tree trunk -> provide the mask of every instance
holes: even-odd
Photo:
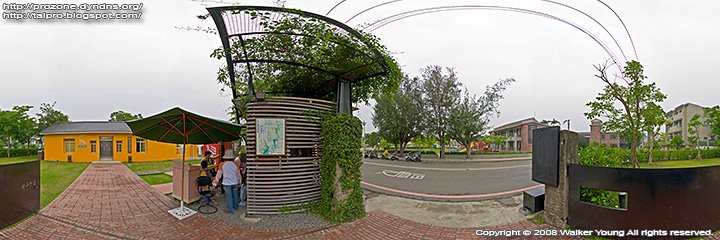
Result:
[[[10,137],[8,137],[10,136],[6,137],[7,141],[6,143],[7,151],[6,149],[7,153],[7,156],[9,159],[10,155]]]
[[[440,141],[440,147],[441,145],[440,154],[440,159],[444,159],[445,157],[445,149],[444,136],[441,136]]]
[[[698,160],[702,160],[701,149],[700,151],[699,140],[697,144],[696,143],[697,147],[697,152],[698,150],[697,158]]]
[[[407,143],[401,143],[400,146],[400,156],[403,157],[404,157],[405,149],[407,145]]]
[[[650,142],[648,160],[648,164],[652,164],[653,162],[653,148],[654,142],[652,141],[648,141]]]
[[[631,162],[632,168],[638,168],[639,166],[636,156],[637,148],[637,140],[633,140],[633,141],[631,144]]]

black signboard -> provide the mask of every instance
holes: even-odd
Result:
[[[7,227],[25,218],[30,215],[38,212],[40,200],[40,161],[25,162],[5,165],[0,165],[0,229]]]
[[[560,127],[556,126],[544,128],[536,129],[532,132],[533,137],[532,160],[532,180],[547,185],[555,187],[558,187],[559,151],[559,139]]]

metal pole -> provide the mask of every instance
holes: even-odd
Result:
[[[351,88],[351,83],[346,81],[338,81],[337,99],[338,109],[338,114],[346,113],[351,114],[352,112]]]
[[[184,193],[184,180],[185,174],[184,170],[185,166],[185,153],[184,149],[186,145],[188,140],[186,126],[186,117],[184,113],[183,114],[183,134],[184,138],[183,149],[182,163],[181,172],[181,203],[180,210],[183,214],[187,214],[187,213],[184,207],[184,202],[185,198]]]

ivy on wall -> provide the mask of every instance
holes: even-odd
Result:
[[[361,154],[362,134],[361,120],[348,114],[326,116],[322,121],[320,139],[323,146],[322,157],[320,164],[320,172],[322,177],[321,188],[321,201],[312,209],[317,213],[323,216],[332,223],[339,223],[352,221],[365,216],[363,193],[361,189],[361,175],[360,168],[362,164]]]

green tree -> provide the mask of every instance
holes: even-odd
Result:
[[[143,118],[141,114],[137,114],[133,115],[132,113],[125,112],[121,110],[120,110],[113,112],[110,115],[110,119],[107,121],[115,122],[128,121]]]
[[[479,98],[473,95],[471,96],[466,89],[459,103],[451,107],[451,117],[449,120],[448,137],[453,140],[461,144],[467,149],[465,158],[470,159],[472,152],[471,147],[472,143],[481,139],[481,134],[485,133],[488,129],[488,125],[491,116],[495,116],[499,115],[498,106],[499,108],[499,102],[503,97],[502,93],[506,90],[510,83],[514,82],[514,79],[510,78],[498,82],[490,86],[487,86],[484,94]]]
[[[559,126],[562,124],[559,121],[553,118],[552,120],[547,120],[549,119],[543,120],[539,123],[545,124],[551,126]]]
[[[669,144],[668,144],[670,148],[678,149],[682,148],[685,144],[681,136],[679,135],[674,135],[670,140]]]
[[[445,152],[447,141],[449,138],[448,134],[450,125],[449,122],[452,117],[452,109],[459,102],[461,90],[460,89],[461,83],[458,82],[456,73],[453,68],[446,68],[446,73],[443,72],[443,68],[439,66],[430,66],[421,69],[422,77],[422,81],[421,88],[423,92],[422,101],[425,113],[423,124],[425,129],[429,135],[433,135],[440,144],[440,158],[445,158]]]
[[[658,105],[666,99],[666,95],[662,93],[655,83],[645,83],[646,77],[644,74],[643,67],[638,61],[628,61],[619,80],[613,79],[611,80],[607,73],[608,64],[601,64],[594,66],[599,73],[596,77],[606,84],[595,100],[586,104],[591,110],[584,115],[589,119],[601,117],[608,119],[602,126],[603,132],[616,131],[628,141],[630,142],[631,148],[631,154],[630,158],[633,168],[640,167],[637,158],[637,148],[643,135],[643,132],[651,122],[646,120],[643,113],[647,108],[653,104]]]
[[[700,127],[704,126],[704,123],[700,120],[701,116],[698,114],[694,114],[688,124],[689,128],[688,127],[688,132],[690,136],[688,136],[688,142],[695,146],[697,149],[697,158],[698,160],[702,160],[702,154],[701,156],[700,146],[698,142],[700,138],[699,133],[700,135]]]
[[[17,119],[19,128],[15,138],[19,143],[24,143],[28,149],[31,145],[33,140],[39,133],[38,125],[36,119],[28,115],[28,111],[34,107],[30,106],[17,106],[12,109],[18,112],[19,118]]]
[[[504,145],[507,139],[507,136],[497,135],[487,135],[482,138],[482,142],[483,141],[487,144],[489,144],[495,148],[492,150],[497,150],[497,146]]]
[[[40,112],[36,113],[38,125],[38,129],[41,131],[45,129],[51,125],[60,122],[68,122],[70,117],[66,115],[59,111],[54,108],[57,102],[53,102],[53,104],[45,103],[41,103],[40,108]]]
[[[366,133],[363,140],[366,147],[371,147],[372,150],[370,151],[374,151],[379,145],[381,141],[381,137],[379,136],[378,132],[372,132],[370,133]]]
[[[0,137],[1,135],[6,146],[7,146],[6,151],[7,157],[10,157],[10,148],[16,146],[17,143],[28,142],[35,134],[34,129],[36,129],[34,120],[28,114],[28,112],[33,106],[15,106],[10,110],[0,110]]]
[[[662,126],[670,123],[670,122],[661,106],[653,103],[650,103],[642,113],[645,120],[644,131],[647,137],[647,146],[650,154],[648,154],[648,163],[653,164],[653,156],[652,152],[656,144],[656,138],[660,132]]]
[[[406,77],[400,89],[390,94],[385,94],[377,98],[374,108],[373,123],[378,129],[378,134],[383,138],[395,145],[396,149],[403,153],[407,145],[414,137],[419,136],[422,132],[422,123],[423,119],[422,108],[422,104],[420,101],[421,94],[418,90],[419,84],[418,79],[410,79]]]
[[[705,109],[704,113],[706,118],[706,122],[710,128],[711,132],[711,135],[715,138],[717,146],[720,147],[720,105],[716,105],[716,106],[708,108]]]
[[[424,136],[416,136],[412,141],[413,146],[414,146],[421,149],[425,149],[430,148],[435,145],[437,144],[437,142],[435,138],[431,136],[428,137]]]

